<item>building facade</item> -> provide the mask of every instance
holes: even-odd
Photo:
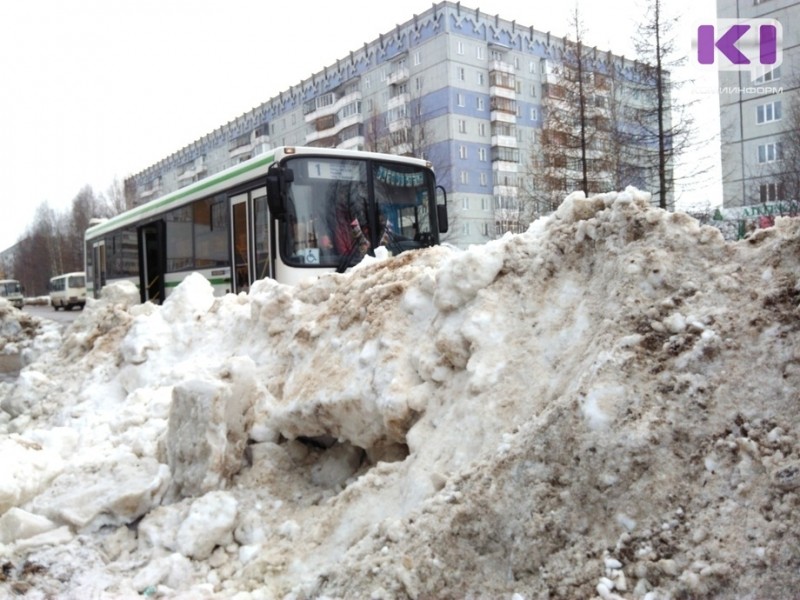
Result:
[[[573,160],[556,161],[563,172],[559,184],[563,189],[548,189],[539,158],[546,118],[557,91],[559,103],[576,104],[564,93],[565,63],[575,56],[576,44],[452,2],[440,2],[305,80],[125,181],[126,193],[134,204],[145,202],[281,144],[360,149],[419,156],[432,161],[439,182],[448,193],[451,216],[449,242],[461,246],[484,242],[506,232],[524,229],[532,219],[555,208],[556,200],[577,188],[579,180]],[[611,136],[610,123],[635,117],[613,117],[623,97],[629,115],[652,102],[641,92],[649,76],[639,63],[595,49],[582,48],[584,71],[594,84],[587,99],[595,109],[591,123],[605,132],[597,140]],[[647,190],[655,181],[654,170],[640,168],[621,182],[614,179],[606,164],[602,176],[594,180],[588,191],[608,191],[630,184]],[[641,158],[653,142],[640,140],[634,156]],[[596,140],[590,152],[601,154],[611,150]],[[637,126],[629,122],[624,128],[629,134]]]
[[[767,217],[784,212],[797,212],[798,149],[797,132],[800,124],[800,0],[717,0],[717,16],[721,19],[749,19],[764,18],[778,20],[782,27],[782,64],[774,68],[765,66],[753,71],[719,71],[719,85],[723,195],[723,206],[730,209],[740,207],[761,207],[759,216]]]

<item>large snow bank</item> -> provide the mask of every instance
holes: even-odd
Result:
[[[783,219],[744,242],[726,243],[716,229],[649,207],[646,195],[630,190],[592,198],[570,195],[554,216],[538,221],[526,232],[461,251],[443,246],[375,262],[295,288],[262,280],[247,294],[214,298],[206,280],[191,275],[161,307],[134,304],[134,290],[121,288],[88,308],[65,334],[59,350],[26,367],[16,384],[2,387],[0,499],[0,592],[32,598],[140,597],[195,598],[567,598],[792,597],[800,587],[798,507],[800,452],[796,417],[800,384],[800,221]]]

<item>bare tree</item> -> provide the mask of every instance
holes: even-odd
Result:
[[[42,295],[47,293],[49,278],[55,273],[59,273],[62,267],[58,237],[58,231],[55,214],[46,201],[37,207],[34,221],[18,242],[18,250],[15,254],[13,268],[14,274],[24,287],[26,295]]]
[[[73,199],[70,210],[59,213],[53,210],[46,201],[37,207],[33,222],[19,240],[12,267],[14,273],[24,286],[28,295],[42,295],[47,293],[49,278],[62,273],[83,270],[84,258],[83,238],[91,217],[111,217],[113,213],[108,203],[101,197],[97,197],[90,186],[85,186]]]
[[[547,62],[543,92],[544,121],[538,144],[533,144],[528,166],[530,177],[526,178],[526,213],[532,218],[553,210],[567,193],[581,189],[587,196],[629,184],[632,149],[628,147],[635,142],[624,128],[627,108],[623,101],[625,90],[616,78],[614,61],[611,55],[598,54],[596,48],[588,48],[583,44],[584,30],[577,7],[570,22],[576,40],[565,40],[560,55]]]
[[[643,148],[652,147],[656,151],[642,153],[642,167],[655,172],[657,183],[652,191],[659,207],[666,209],[674,207],[675,178],[674,167],[677,160],[688,150],[694,130],[693,118],[688,111],[690,104],[676,101],[676,93],[682,82],[671,79],[670,70],[683,64],[686,58],[677,54],[677,46],[674,33],[677,19],[666,16],[663,0],[647,0],[644,19],[639,26],[634,42],[639,57],[643,62],[638,64],[634,74],[640,85],[640,92],[650,99],[641,104],[633,113],[638,143]],[[686,178],[698,176],[705,167],[700,167],[687,174]],[[628,85],[636,85],[637,81],[631,81]]]
[[[102,196],[98,197],[90,186],[86,186],[74,197],[69,215],[68,227],[64,237],[67,247],[65,254],[68,258],[66,271],[74,271],[83,270],[83,257],[84,253],[83,238],[91,219],[97,217],[109,217],[116,213],[118,207],[113,207]]]
[[[113,215],[119,214],[133,208],[134,204],[131,201],[132,197],[125,193],[124,184],[116,177],[107,190],[105,196],[100,196],[99,203]]]

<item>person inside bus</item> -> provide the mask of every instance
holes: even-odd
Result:
[[[368,199],[365,187],[362,183],[340,182],[334,189],[334,201],[330,203],[331,209],[329,217],[331,224],[329,228],[332,238],[329,245],[338,256],[348,257],[357,262],[369,251],[371,244],[369,240]]]

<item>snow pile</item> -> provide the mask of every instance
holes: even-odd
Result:
[[[106,299],[91,304],[66,333],[59,352],[25,368],[16,385],[2,388],[0,502],[0,593],[31,598],[452,598],[790,598],[799,588],[800,441],[796,424],[800,383],[800,221],[787,218],[735,245],[688,217],[650,208],[644,194],[630,190],[591,198],[569,196],[554,216],[538,221],[527,232],[460,251],[443,246],[375,262],[295,288],[262,280],[248,294],[215,298],[205,279],[191,275],[161,307],[135,305],[135,290],[119,285]]]
[[[43,322],[36,318],[15,308],[4,298],[0,298],[0,374],[11,370],[13,366],[19,367],[35,360],[43,353],[52,351],[57,348],[60,343],[60,330],[57,324],[50,322]]]

